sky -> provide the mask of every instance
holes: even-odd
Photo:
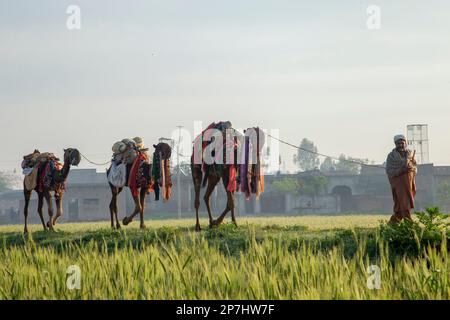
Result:
[[[113,143],[126,137],[142,136],[148,146],[157,142],[159,137],[170,137],[179,124],[192,132],[195,121],[202,121],[205,126],[213,121],[230,120],[236,128],[258,127],[279,130],[280,138],[298,145],[304,137],[314,141],[321,153],[337,156],[341,153],[382,163],[393,146],[393,135],[406,131],[407,124],[423,123],[429,125],[430,160],[437,165],[450,165],[450,40],[449,1],[384,1],[288,1],[278,0],[222,1],[204,0],[126,1],[0,0],[0,120],[1,146],[0,169],[19,169],[22,157],[36,148],[62,156],[63,148],[74,147],[95,162],[106,162],[110,157]],[[67,7],[76,4],[80,9],[81,29],[67,29]],[[371,4],[380,7],[380,29],[372,30],[367,27],[367,9]],[[285,170],[293,170],[292,157],[296,150],[283,145],[281,152]],[[79,167],[103,169],[84,162]]]

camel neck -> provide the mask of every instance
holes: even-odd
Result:
[[[65,161],[62,169],[62,173],[61,175],[62,181],[65,181],[67,179],[70,169],[70,163],[67,161]]]

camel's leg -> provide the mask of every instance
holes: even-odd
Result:
[[[140,193],[140,229],[144,229],[146,228],[144,220],[145,201],[146,197],[146,190],[145,188],[141,188]]]
[[[200,193],[202,180],[200,176],[200,179],[198,179],[194,178],[194,185],[195,197],[194,204],[196,212],[196,223],[195,230],[197,231],[201,231],[201,228],[199,220],[199,216],[200,200]]]
[[[235,195],[233,192],[231,195],[231,211],[232,221],[235,226],[237,226],[237,223],[235,215]]]
[[[207,189],[204,196],[204,200],[206,205],[209,217],[209,222],[211,228],[213,225],[213,220],[210,205],[210,197],[219,181],[220,181],[220,178],[213,175],[208,176],[208,182]]]
[[[111,201],[109,207],[110,211],[111,227],[113,229],[115,228],[114,221],[114,216],[117,205],[117,202],[118,188],[114,187],[115,186],[110,185],[111,193],[112,194]]]
[[[124,189],[122,188],[118,188],[116,196],[116,201],[114,203],[114,213],[116,224],[116,229],[120,229],[120,223],[118,217],[118,197],[121,192]]]
[[[28,210],[30,200],[32,192],[25,189],[25,186],[24,189],[24,196],[25,200],[24,207],[24,233],[27,234],[28,232],[27,224]]]
[[[43,213],[44,195],[43,193],[38,193],[38,213],[42,224],[44,228],[44,230],[47,230],[47,227],[44,221]]]
[[[127,216],[126,215],[122,222],[124,226],[125,225],[128,225],[139,212],[140,214],[141,209],[140,198],[138,194],[137,196],[133,196],[133,199],[135,203],[135,208],[133,212],[129,217]]]
[[[223,221],[229,211],[232,211],[232,219],[233,223],[237,225],[236,222],[234,215],[234,193],[231,192],[227,190],[227,204],[225,209],[218,219],[213,222],[213,225],[220,225]]]
[[[62,208],[63,200],[63,194],[61,193],[57,195],[55,195],[56,207],[56,215],[53,220],[53,223],[51,224],[55,225],[57,221],[57,219],[63,215],[63,206]]]
[[[53,230],[53,205],[50,192],[48,191],[44,191],[44,197],[46,201],[48,208],[49,222],[48,220],[47,227],[51,230]]]

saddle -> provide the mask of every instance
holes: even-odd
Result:
[[[115,143],[112,148],[113,154],[113,162],[118,165],[122,163],[129,165],[133,164],[138,156],[139,153],[142,153],[148,157],[147,151],[149,150],[144,147],[143,139],[139,137],[134,137],[136,138],[130,139],[126,138],[122,140]]]
[[[23,160],[21,164],[22,169],[24,169],[24,172],[30,172],[29,168],[30,169],[33,168],[38,164],[43,163],[41,164],[46,163],[50,161],[52,161],[59,164],[59,158],[58,158],[52,153],[47,152],[43,153],[40,153],[39,150],[35,149],[33,153],[23,156]]]

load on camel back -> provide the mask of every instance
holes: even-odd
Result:
[[[249,128],[242,133],[232,127],[231,122],[226,121],[211,124],[194,140],[193,153],[191,159],[191,165],[195,194],[194,204],[196,211],[196,231],[201,230],[199,221],[200,191],[201,187],[207,187],[204,198],[209,218],[209,226],[212,227],[221,224],[227,213],[231,211],[232,222],[236,225],[234,194],[239,191],[245,194],[247,201],[253,193],[257,199],[264,190],[264,179],[261,153],[265,143],[265,136],[263,131],[258,127]],[[214,220],[211,213],[210,202],[210,196],[221,179],[227,193],[227,206],[218,219]]]
[[[77,166],[81,160],[81,155],[77,149],[69,148],[64,150],[64,162],[62,165],[59,159],[52,153],[47,152],[42,153],[37,150],[30,154],[24,156],[21,166],[23,170],[24,178],[23,184],[25,200],[24,213],[25,221],[24,232],[28,234],[27,222],[28,212],[28,208],[31,196],[33,190],[37,192],[38,196],[38,211],[44,230],[52,229],[59,217],[63,214],[62,203],[62,199],[65,189],[66,182],[70,169],[72,165]],[[48,207],[49,221],[45,225],[42,211],[44,198]],[[53,218],[53,206],[51,200],[52,196],[55,197],[57,213]]]
[[[171,151],[171,147],[165,143],[160,143],[153,146],[155,150],[151,160],[148,153],[149,149],[145,147],[143,139],[139,137],[131,139],[124,139],[115,143],[112,148],[113,154],[111,166],[107,171],[107,176],[112,195],[112,198],[110,203],[111,227],[119,229],[117,197],[124,187],[129,187],[135,204],[135,208],[133,212],[129,217],[126,215],[122,222],[125,225],[129,224],[138,213],[140,214],[140,227],[145,228],[144,218],[145,202],[145,198],[151,191],[155,191],[155,200],[158,201],[161,195],[164,202],[170,200],[172,186],[170,165]]]

